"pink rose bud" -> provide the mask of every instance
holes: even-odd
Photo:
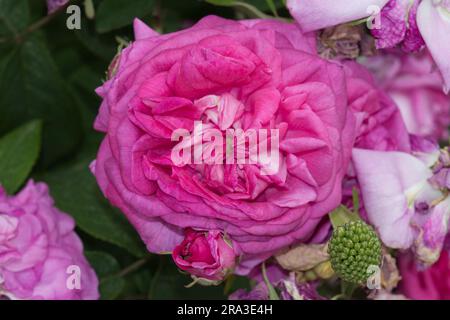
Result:
[[[198,231],[188,228],[185,232],[185,238],[174,250],[172,254],[174,260],[176,264],[180,269],[188,272],[196,279],[202,280],[201,284],[218,284],[234,269],[236,257],[234,250],[229,241],[225,237],[222,232],[217,230],[207,231]]]
[[[70,0],[47,0],[48,15],[58,10],[62,7],[66,5],[69,1]]]

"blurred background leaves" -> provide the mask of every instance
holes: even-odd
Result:
[[[0,182],[10,194],[17,192],[28,178],[47,182],[58,207],[73,216],[77,223],[77,231],[84,243],[87,257],[94,267],[100,279],[100,288],[102,299],[169,299],[224,298],[235,289],[248,287],[248,279],[235,277],[226,284],[216,287],[202,287],[184,288],[192,280],[176,268],[168,256],[150,255],[134,229],[117,209],[111,207],[98,188],[94,178],[89,171],[89,164],[94,158],[103,135],[94,131],[92,127],[100,102],[94,91],[103,81],[110,62],[117,53],[120,43],[133,40],[132,25],[133,17],[138,17],[160,33],[172,32],[188,27],[206,15],[214,14],[229,18],[249,18],[272,16],[289,17],[283,0],[249,0],[245,1],[225,0],[104,0],[69,1],[81,8],[81,30],[69,30],[65,24],[69,16],[64,8],[48,16],[45,0],[0,0]]]

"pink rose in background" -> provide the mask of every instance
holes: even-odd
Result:
[[[373,58],[369,58],[364,62],[374,73],[380,86],[392,97],[399,107],[409,132],[418,136],[427,137],[444,140],[448,138],[448,128],[450,124],[450,96],[442,93],[442,78],[435,68],[434,63],[430,55],[425,51],[421,53],[413,55],[404,55],[393,53],[384,53]]]
[[[395,150],[400,151],[409,152],[411,148],[410,143],[410,137],[398,107],[394,102],[378,84],[376,84],[374,78],[368,69],[359,63],[352,61],[342,61],[345,68],[347,82],[347,91],[349,107],[351,111],[355,114],[357,125],[355,147],[366,149],[385,151],[391,151]]]
[[[411,299],[422,300],[450,300],[450,264],[449,253],[445,250],[441,252],[439,260],[432,266],[425,270],[419,271],[415,261],[411,255],[407,254],[402,254],[399,259],[399,268],[402,279],[400,283],[400,291],[406,296]]]
[[[416,50],[421,47],[423,40],[437,65],[443,77],[444,92],[450,91],[450,60],[448,56],[450,49],[450,20],[448,16],[450,12],[450,0],[421,0],[420,2],[412,0],[296,0],[287,0],[287,7],[303,31],[313,31],[328,27],[350,22],[367,17],[377,12],[373,8],[381,9],[381,29],[374,31],[376,36],[380,37],[378,43],[379,47],[390,47],[396,43],[400,43],[408,51]]]
[[[94,128],[107,133],[92,169],[105,196],[125,213],[152,252],[172,251],[183,239],[184,229],[218,230],[230,237],[237,255],[243,255],[238,272],[242,274],[280,249],[293,243],[309,239],[322,218],[340,203],[342,178],[346,171],[353,142],[354,115],[347,111],[345,75],[340,65],[320,59],[315,52],[315,35],[302,33],[295,25],[269,20],[230,21],[209,15],[191,28],[171,34],[158,35],[139,21],[135,22],[136,41],[122,52],[116,74],[97,91],[103,100]],[[170,140],[173,131],[180,128],[193,132],[195,121],[201,121],[205,129],[275,129],[280,131],[279,170],[275,175],[261,175],[259,164],[197,164],[175,165],[171,159],[171,152],[176,143]]]
[[[8,196],[0,188],[0,296],[5,296],[12,299],[46,299],[50,300],[59,299],[99,299],[98,281],[95,273],[84,256],[82,243],[74,231],[75,224],[71,217],[55,208],[45,184],[30,181],[23,190],[15,196]],[[80,278],[70,280],[70,275],[74,276],[79,271]]]
[[[341,61],[345,69],[347,81],[347,89],[349,108],[354,114],[357,120],[357,126],[355,143],[354,147],[364,149],[384,151],[397,151],[410,152],[411,148],[410,137],[403,120],[398,107],[382,88],[377,84],[373,76],[365,66],[353,61]],[[358,183],[353,165],[351,165],[344,180],[343,189],[343,196],[342,203],[348,207],[353,209],[353,191],[357,190],[360,196],[360,215],[365,219],[366,213],[360,192],[360,188]]]
[[[221,232],[216,230],[206,231],[196,231],[192,229],[186,229],[185,234],[185,238],[173,251],[172,256],[176,264],[180,269],[188,272],[192,275],[203,280],[215,282],[223,281],[226,276],[232,272],[235,266],[236,255],[230,243],[225,240],[224,236]]]

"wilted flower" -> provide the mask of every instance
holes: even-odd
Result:
[[[323,262],[327,261],[329,258],[327,251],[327,244],[301,244],[292,248],[284,250],[275,256],[275,258],[278,263],[284,269],[290,271],[306,271],[312,269]]]
[[[406,52],[411,52],[420,50],[425,44],[417,26],[416,19],[417,9],[421,0],[390,0],[381,11],[380,24],[379,28],[372,28],[371,33],[377,38],[376,43],[377,49],[392,48],[398,45]]]
[[[450,51],[450,20],[448,16],[450,12],[450,0],[421,0],[420,4],[415,0],[311,0],[307,1],[301,0],[288,0],[287,7],[304,32],[316,30],[368,17],[379,12],[375,8],[381,10],[381,31],[375,31],[375,35],[380,36],[379,45],[384,46],[389,46],[399,42],[403,42],[403,47],[409,51],[420,48],[423,39],[439,69],[444,79],[444,91],[450,90],[450,61],[447,56]],[[387,9],[383,9],[388,3]]]
[[[378,231],[384,244],[391,248],[406,249],[412,247],[420,263],[425,266],[429,266],[437,260],[444,244],[445,237],[448,231],[448,224],[450,216],[450,198],[447,191],[442,191],[433,187],[429,180],[433,177],[433,173],[429,166],[412,155],[398,152],[382,152],[358,149],[354,149],[353,156],[357,177],[360,185],[368,218]]]
[[[316,288],[316,284],[310,282],[308,283],[298,283],[295,278],[295,274],[291,273],[288,277],[278,280],[274,287],[280,300],[324,300],[326,299],[318,294]],[[269,300],[269,290],[266,283],[261,281],[256,284],[248,293],[245,289],[240,289],[233,293],[229,297],[230,300]]]

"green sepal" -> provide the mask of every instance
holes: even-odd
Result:
[[[341,205],[330,213],[329,214],[330,219],[333,226],[333,229],[337,229],[339,227],[344,225],[349,222],[353,221],[357,221],[361,220],[358,214],[355,213],[350,210],[345,206]]]

